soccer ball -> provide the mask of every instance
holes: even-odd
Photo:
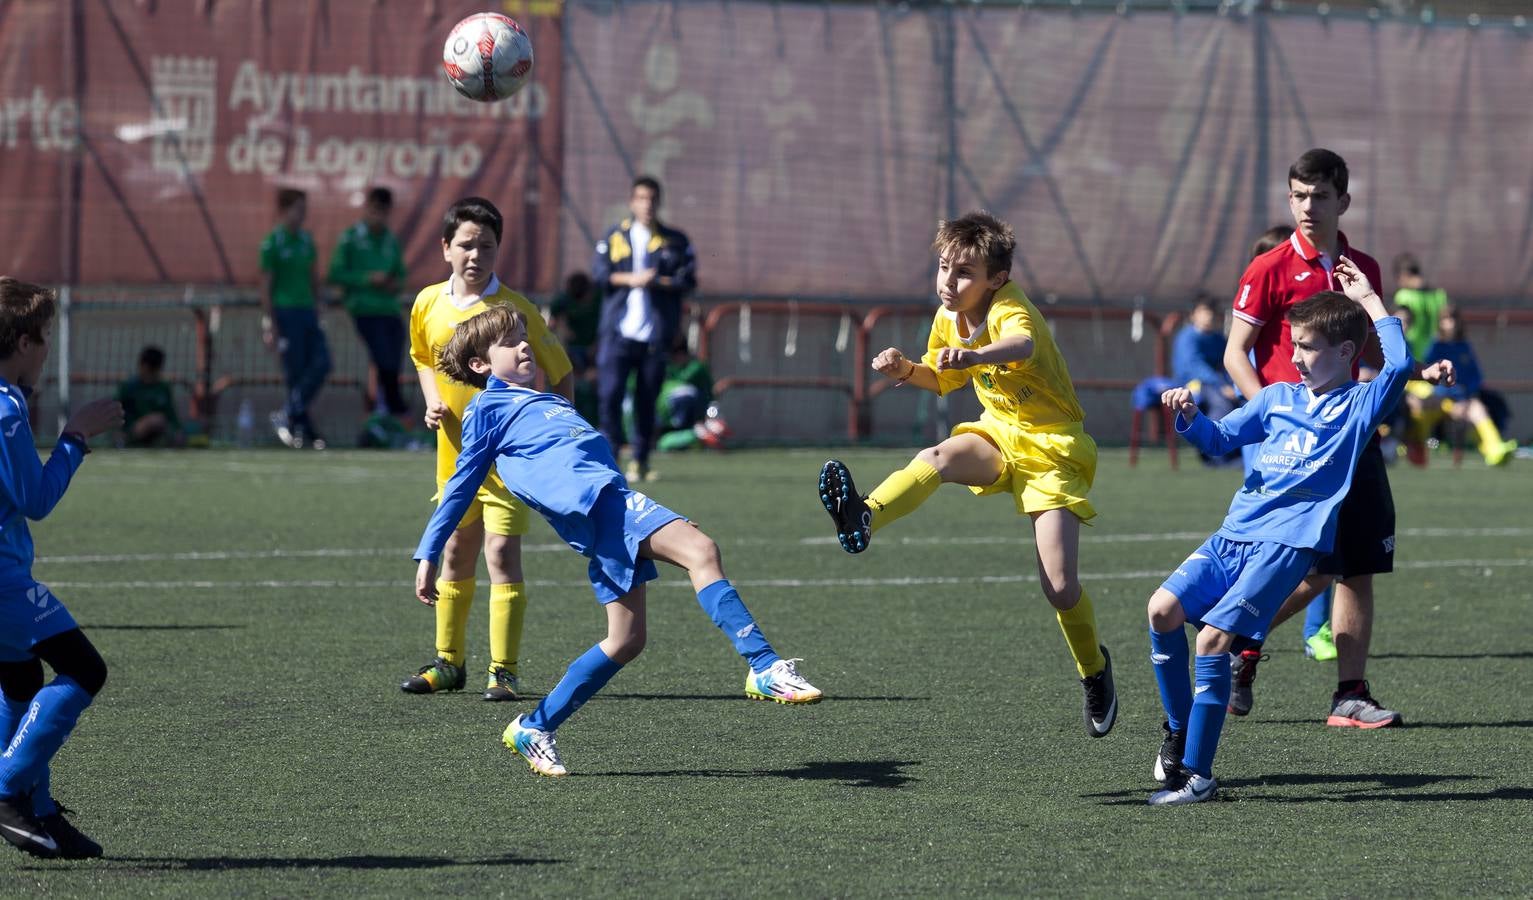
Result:
[[[455,25],[447,37],[443,51],[443,69],[454,87],[463,97],[480,102],[495,102],[509,97],[523,87],[530,77],[533,66],[533,52],[529,37],[520,25],[508,16],[494,13],[478,13],[467,17]]]

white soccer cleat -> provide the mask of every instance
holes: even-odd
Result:
[[[797,672],[795,663],[803,660],[796,659],[780,659],[761,672],[752,671],[748,673],[745,689],[747,697],[757,700],[767,700],[783,704],[806,704],[821,701],[823,692],[808,682]]]
[[[1167,773],[1165,789],[1152,794],[1147,802],[1151,805],[1181,805],[1213,800],[1217,793],[1217,781],[1213,778],[1199,775],[1179,765],[1174,771]]]
[[[553,732],[524,727],[522,723],[523,716],[518,715],[508,726],[503,735],[504,744],[525,758],[532,770],[541,775],[552,777],[563,777],[569,772],[562,762]]]

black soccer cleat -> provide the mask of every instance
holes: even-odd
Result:
[[[463,667],[452,665],[441,657],[436,657],[433,661],[420,669],[417,674],[409,677],[400,685],[402,691],[409,693],[424,694],[446,691],[454,691],[463,689],[466,683],[466,673]]]
[[[1238,716],[1244,716],[1249,714],[1254,704],[1254,695],[1253,686],[1259,664],[1270,657],[1262,652],[1261,647],[1257,645],[1232,655],[1231,664],[1231,692],[1227,707],[1228,713]]]
[[[52,814],[40,817],[40,822],[57,844],[59,857],[66,859],[84,859],[101,857],[103,853],[102,846],[78,830],[64,815],[74,813],[59,803],[57,810]]]
[[[1100,673],[1080,679],[1084,692],[1083,717],[1087,733],[1094,738],[1106,736],[1115,723],[1117,711],[1117,700],[1110,656],[1105,646],[1099,646],[1107,664]]]
[[[849,471],[842,461],[832,459],[823,464],[819,478],[819,494],[822,504],[835,523],[838,541],[846,552],[855,554],[867,550],[871,537],[871,512],[864,499],[857,491]]]
[[[1156,781],[1165,784],[1181,765],[1185,753],[1186,731],[1172,731],[1168,723],[1163,723],[1164,737],[1153,766],[1153,776]]]
[[[0,836],[23,852],[42,858],[57,858],[60,854],[60,848],[56,839],[50,834],[45,826],[32,812],[32,801],[29,794],[0,798]]]

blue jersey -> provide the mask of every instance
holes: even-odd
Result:
[[[83,459],[85,447],[76,440],[61,439],[45,465],[40,461],[28,419],[27,403],[20,389],[0,378],[0,589],[30,584],[34,549],[26,519],[43,519],[58,503]]]
[[[1198,413],[1189,424],[1178,415],[1177,429],[1209,456],[1220,456],[1246,444],[1260,443],[1242,489],[1237,492],[1218,534],[1235,541],[1263,541],[1329,553],[1335,541],[1336,511],[1349,490],[1356,462],[1383,418],[1397,404],[1412,368],[1400,321],[1390,316],[1375,322],[1386,361],[1378,377],[1367,383],[1349,382],[1317,396],[1302,384],[1277,383],[1263,388],[1249,403],[1215,423]]]
[[[454,473],[443,488],[439,505],[429,522],[414,558],[436,560],[493,465],[513,495],[544,516],[562,539],[583,552],[592,545],[591,527],[588,514],[607,487],[626,488],[607,439],[580,416],[572,404],[561,396],[511,385],[491,376],[485,389],[470,401],[463,416],[462,447]]]

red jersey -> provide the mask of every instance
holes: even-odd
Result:
[[[1251,261],[1242,277],[1233,305],[1233,315],[1259,328],[1253,348],[1255,368],[1262,385],[1299,382],[1300,377],[1292,362],[1293,348],[1286,314],[1293,305],[1324,290],[1343,291],[1322,260],[1321,253],[1296,229],[1286,242]],[[1354,262],[1381,296],[1383,289],[1379,264],[1371,257],[1350,247],[1344,233],[1338,233],[1339,252]],[[1354,360],[1353,377],[1358,377],[1358,363]]]

